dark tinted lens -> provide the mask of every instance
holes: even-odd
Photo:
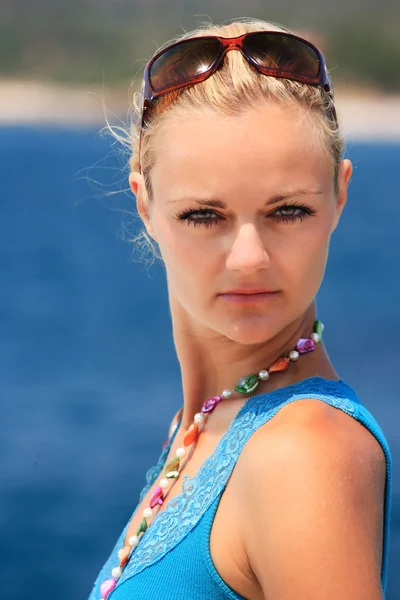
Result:
[[[297,75],[314,80],[318,78],[320,66],[319,63],[319,57],[315,50],[307,44],[289,36],[275,34],[268,32],[261,32],[247,37],[244,41],[244,46],[258,64],[262,67],[279,71],[283,71],[289,74]]]
[[[217,57],[221,48],[221,44],[216,39],[194,39],[181,42],[167,50],[156,59],[152,65],[149,74],[151,86],[156,93],[162,92],[180,83],[187,82],[208,70]]]

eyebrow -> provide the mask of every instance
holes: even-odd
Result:
[[[306,196],[315,195],[322,195],[322,191],[316,190],[297,189],[280,194],[275,195],[266,201],[263,206],[275,204],[281,201],[291,197],[301,196],[308,195]],[[214,199],[202,200],[194,196],[184,196],[184,197],[172,200],[173,199],[167,200],[167,204],[172,204],[183,201],[194,201],[203,206],[211,206],[216,208],[225,209],[227,208],[227,204],[220,200]]]

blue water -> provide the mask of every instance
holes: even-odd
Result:
[[[0,382],[1,416],[0,456],[1,598],[8,600],[85,600],[100,569],[137,502],[146,469],[156,461],[167,432],[170,417],[181,404],[179,368],[173,346],[164,271],[158,264],[148,270],[134,259],[124,229],[132,219],[135,199],[128,189],[124,159],[108,138],[102,138],[93,130],[57,130],[14,128],[0,129]],[[354,161],[354,174],[341,223],[332,236],[328,266],[317,300],[319,317],[325,324],[324,342],[337,371],[356,391],[381,425],[388,440],[394,460],[393,507],[387,600],[398,600],[400,586],[400,478],[399,391],[400,283],[400,207],[397,178],[400,161],[400,145],[349,144],[347,155]],[[132,234],[137,229],[135,220],[129,226]]]

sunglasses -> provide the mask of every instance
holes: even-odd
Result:
[[[190,38],[173,43],[156,54],[146,65],[141,88],[141,104],[142,108],[140,128],[139,153],[139,172],[140,170],[140,150],[146,111],[154,100],[166,94],[203,81],[215,73],[222,64],[226,52],[233,49],[239,50],[250,65],[263,75],[284,78],[323,88],[333,99],[333,87],[322,52],[311,42],[293,34],[273,31],[257,31],[243,34],[237,37],[227,38],[216,36],[205,36]],[[333,106],[333,115],[336,121],[336,112]]]

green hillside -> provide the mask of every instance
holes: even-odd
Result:
[[[393,0],[378,3],[374,0],[337,0],[333,3],[310,0],[303,4],[290,0],[273,0],[268,2],[257,0],[213,0],[68,0],[0,0],[0,72],[3,76],[31,78],[66,82],[115,83],[131,79],[137,75],[156,48],[174,35],[194,27],[205,21],[222,22],[241,16],[261,18],[315,34],[323,39],[323,49],[335,81],[373,85],[388,91],[400,91],[400,2]]]

